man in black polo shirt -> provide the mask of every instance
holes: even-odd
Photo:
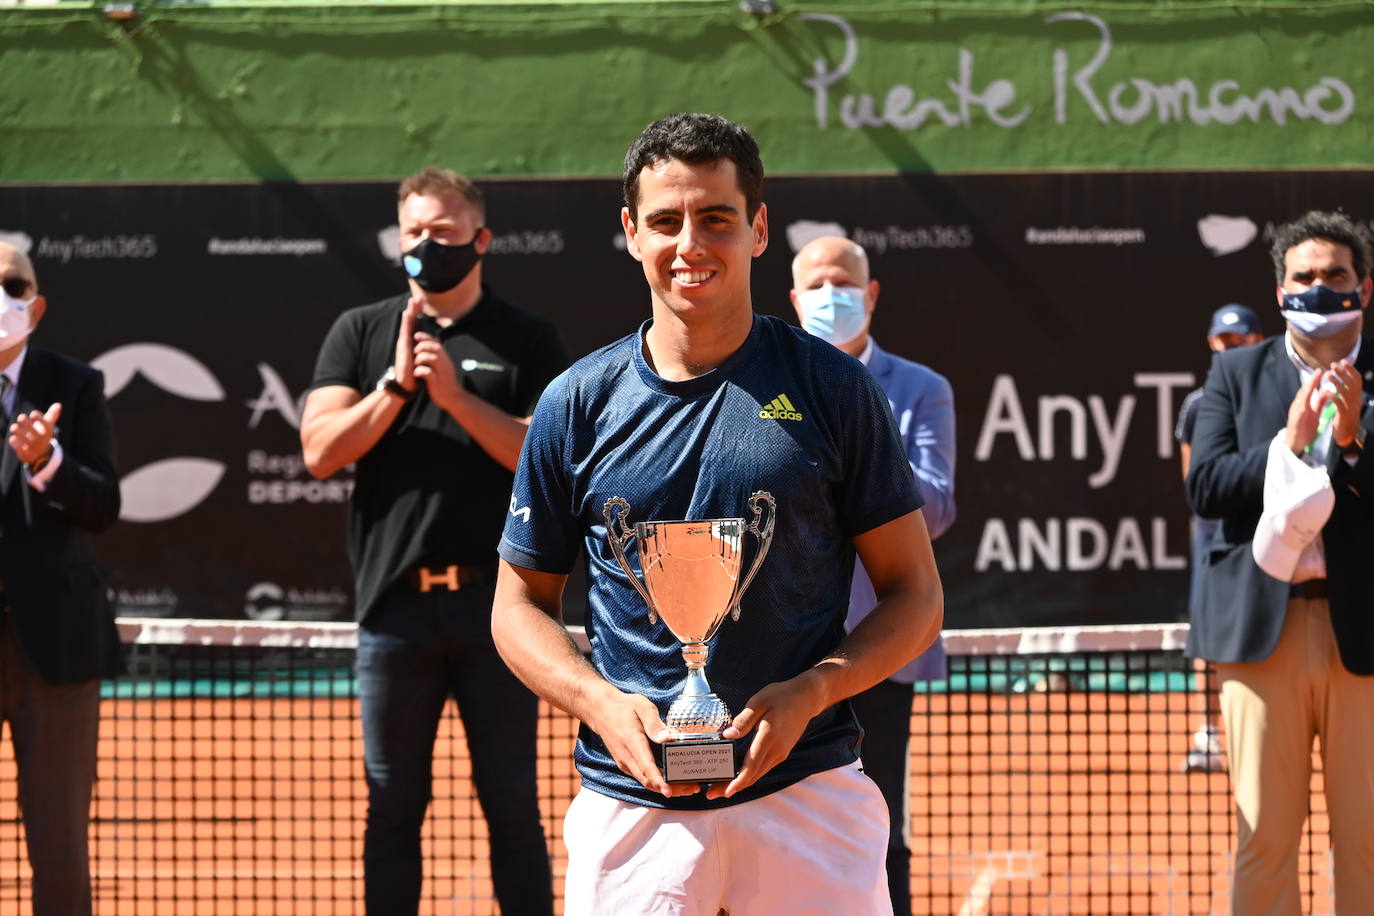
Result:
[[[369,800],[364,852],[367,913],[416,913],[422,877],[420,829],[431,794],[432,750],[439,718],[450,695],[458,701],[472,761],[473,780],[490,832],[493,882],[503,915],[552,913],[551,876],[537,801],[535,751],[538,700],[510,673],[494,650],[489,631],[497,544],[507,511],[513,472],[532,410],[544,386],[567,365],[566,351],[553,324],[502,302],[482,287],[480,259],[491,242],[481,192],[463,176],[430,166],[407,178],[399,187],[400,241],[411,293],[347,311],[335,322],[321,349],[300,429],[306,466],[319,479],[357,463],[347,539],[356,579],[357,663]]]

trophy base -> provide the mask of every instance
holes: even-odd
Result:
[[[729,781],[737,775],[733,741],[720,739],[669,741],[661,745],[662,771],[666,782],[708,782]]]
[[[732,717],[725,703],[708,688],[699,666],[689,667],[687,691],[673,699],[664,721],[672,737],[662,745],[662,771],[667,782],[705,782],[728,781],[737,775],[733,742],[720,737],[721,732],[732,723]]]

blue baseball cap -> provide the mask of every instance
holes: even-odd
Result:
[[[1213,313],[1207,335],[1211,336],[1226,333],[1246,334],[1258,332],[1259,326],[1258,319],[1254,311],[1244,305],[1236,304],[1229,304],[1220,308]]]

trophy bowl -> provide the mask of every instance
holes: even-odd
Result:
[[[667,782],[708,781],[733,778],[735,771],[733,743],[720,737],[733,718],[727,706],[711,689],[705,675],[710,641],[728,613],[739,618],[741,598],[760,567],[771,543],[777,507],[772,495],[760,490],[749,498],[753,521],[742,518],[638,522],[628,526],[629,502],[614,496],[603,507],[608,539],[616,559],[646,603],[651,624],[661,620],[679,642],[687,670],[682,689],[671,703],[664,720],[670,733],[663,747],[663,772]],[[758,549],[748,573],[741,579],[744,533],[751,533],[758,539]],[[625,550],[634,539],[643,579],[634,573]]]

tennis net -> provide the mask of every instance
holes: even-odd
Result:
[[[1225,772],[1183,768],[1214,697],[1203,674],[1181,655],[1186,626],[946,631],[950,676],[912,692],[912,911],[921,914],[1206,914],[1227,909],[1234,827]],[[130,652],[130,674],[105,684],[91,846],[96,912],[103,914],[349,914],[362,912],[361,834],[366,805],[350,624],[130,619],[119,623]],[[473,793],[460,718],[446,714],[435,750],[434,802],[424,828],[426,880],[422,913],[494,914],[484,821]],[[545,706],[538,731],[539,789],[558,891],[567,858],[561,840],[561,819],[579,783],[570,762],[575,723]],[[8,741],[0,756],[0,912],[27,908],[29,882]],[[1308,913],[1331,913],[1329,843],[1317,760],[1312,811],[1303,845],[1303,884]]]

